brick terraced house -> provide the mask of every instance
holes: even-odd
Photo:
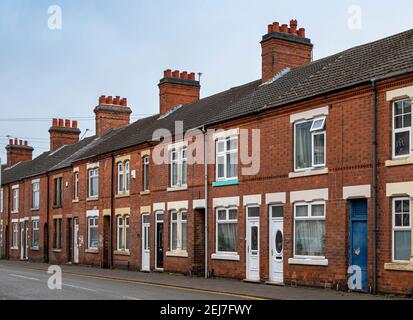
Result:
[[[50,129],[50,150],[32,160],[32,149],[27,142],[11,140],[7,148],[7,165],[2,166],[1,196],[1,252],[3,258],[90,265],[107,268],[122,267],[145,271],[164,271],[198,275],[220,276],[287,285],[316,286],[347,290],[349,272],[361,276],[358,289],[362,291],[411,294],[413,289],[412,203],[413,193],[413,161],[411,101],[413,97],[413,30],[350,49],[317,61],[312,61],[313,44],[293,19],[289,25],[271,24],[262,39],[262,78],[206,98],[200,98],[200,84],[193,73],[166,70],[159,83],[160,97],[159,114],[130,123],[131,110],[125,98],[100,96],[96,109],[96,135],[79,141],[79,130],[75,121],[54,120]],[[160,139],[154,139],[154,133],[161,131]],[[167,159],[161,164],[157,158]]]

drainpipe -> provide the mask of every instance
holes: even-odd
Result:
[[[376,295],[377,289],[377,247],[376,249],[377,241],[377,202],[377,91],[376,80],[372,79],[371,83],[372,87],[373,95],[372,122],[373,120],[372,137],[372,221],[373,236],[372,243],[373,265],[372,276],[373,280],[372,287],[372,293]]]
[[[113,226],[114,208],[114,199],[115,195],[114,190],[114,174],[115,158],[114,154],[112,154],[111,173],[111,182],[110,180],[111,186],[111,211],[109,231],[109,243],[108,247],[109,253],[108,258],[109,256],[109,268],[112,269],[113,267],[113,260],[112,239]]]
[[[204,221],[205,247],[205,277],[207,280],[208,276],[208,240],[209,236],[208,231],[208,136],[207,132],[203,126],[202,132],[204,133],[204,181],[205,187],[204,185],[205,191],[204,189],[205,195],[204,193],[205,201],[205,214],[204,218],[205,222]]]
[[[47,180],[46,199],[46,223],[44,226],[46,229],[46,233],[44,230],[43,232],[44,236],[48,239],[44,239],[44,255],[45,263],[49,263],[49,240],[50,242],[49,232],[50,228],[49,227],[49,204],[50,198],[49,191],[50,193],[50,188],[49,184],[50,184],[49,178],[49,174],[47,172],[46,176]]]

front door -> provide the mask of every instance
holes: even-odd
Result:
[[[104,228],[103,233],[103,246],[104,244],[103,253],[103,267],[105,268],[109,268],[110,266],[109,260],[111,256],[110,250],[110,231],[111,217],[109,216],[104,216],[104,220],[103,227]]]
[[[74,221],[74,227],[73,246],[73,261],[75,264],[79,263],[79,238],[79,222],[78,218],[75,218]]]
[[[259,207],[247,207],[247,242],[246,261],[247,259],[246,268],[246,276],[247,280],[254,281],[260,281],[260,246],[259,242],[260,236],[260,216]]]
[[[67,235],[68,239],[66,240],[68,240],[67,245],[68,243],[68,261],[71,262],[73,261],[73,243],[72,239],[73,235],[73,227],[72,222],[73,222],[72,218],[69,218],[68,221],[68,231]]]
[[[163,226],[164,228],[163,221],[163,214],[164,213],[160,212],[156,214],[156,258],[155,256],[156,262],[156,268],[162,270],[164,266],[163,263],[164,259],[163,248]]]
[[[150,271],[150,218],[149,214],[146,214],[142,215],[142,271]]]
[[[368,291],[368,271],[367,267],[368,259],[368,254],[367,250],[368,246],[367,221],[368,214],[367,205],[367,199],[362,199],[358,200],[350,200],[350,223],[349,230],[350,228],[349,243],[349,266],[354,271],[361,270],[361,282],[358,287],[359,290],[364,292]]]
[[[271,206],[270,208],[269,227],[270,225],[269,232],[270,230],[269,239],[270,256],[269,267],[270,267],[269,274],[269,278],[270,282],[282,284],[284,282],[283,275],[283,265],[284,261],[283,256],[283,206]]]
[[[28,222],[26,221],[20,223],[21,226],[20,231],[20,250],[21,260],[27,260],[28,256]]]

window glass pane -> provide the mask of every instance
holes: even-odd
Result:
[[[312,132],[317,131],[323,130],[325,126],[325,118],[320,118],[322,119],[317,119],[313,121],[311,129]]]
[[[283,216],[283,209],[285,209],[281,206],[273,206],[272,209],[272,218],[282,218]]]
[[[397,227],[401,227],[402,225],[402,214],[395,214],[395,226]]]
[[[405,213],[409,213],[410,211],[410,200],[403,200],[403,212]]]
[[[314,135],[314,166],[324,165],[324,161],[325,155],[324,157],[325,139],[325,135],[323,134],[316,134],[318,135]]]
[[[409,100],[405,100],[404,103],[404,108],[403,112],[406,113],[411,113],[411,101]]]
[[[182,237],[181,235],[182,242],[181,249],[185,251],[187,248],[187,223],[185,222],[183,223],[182,224]]]
[[[395,155],[397,156],[408,155],[410,152],[410,132],[408,131],[404,131],[406,132],[401,132],[395,133]]]
[[[225,167],[225,157],[223,156],[218,156],[217,159],[217,164],[218,178],[224,178],[225,176],[225,171],[224,173]]]
[[[404,128],[411,127],[411,114],[406,114],[408,115],[404,115],[403,118],[403,126]]]
[[[218,213],[218,220],[226,220],[226,211],[224,210],[219,210]]]
[[[187,219],[187,212],[182,212],[181,215],[181,219],[182,221],[186,221]]]
[[[172,215],[172,220],[177,221],[177,212],[172,212],[171,217]]]
[[[395,212],[397,213],[401,213],[402,211],[402,201],[400,200],[395,200]]]
[[[248,217],[258,217],[260,216],[260,212],[258,207],[250,207],[252,208],[248,208]]]
[[[157,216],[157,220],[158,222],[162,222],[163,220],[163,213],[158,213]]]
[[[409,227],[410,225],[410,215],[408,214],[404,214],[403,217],[403,226],[405,227]]]
[[[237,211],[236,209],[232,209],[230,210],[229,211],[229,220],[236,220],[237,218]]]
[[[227,154],[227,178],[237,177],[238,173],[238,164],[237,166],[238,160],[238,154],[236,153],[229,153],[231,154]]]
[[[324,256],[325,248],[325,221],[296,221],[295,238],[295,254],[305,256]]]
[[[144,215],[143,218],[143,223],[149,223],[150,221],[149,215]]]
[[[276,234],[275,241],[275,245],[276,251],[279,255],[282,251],[283,247],[283,236],[281,231],[279,229]]]
[[[175,222],[174,221],[171,225],[171,248],[172,250],[176,250],[177,248],[177,223]]]
[[[217,141],[217,152],[220,153],[224,152],[225,150],[225,141]]]
[[[182,185],[186,185],[187,183],[187,163],[188,162],[184,161],[182,163],[182,175],[181,179]]]
[[[217,229],[218,237],[218,251],[223,252],[236,252],[237,250],[236,246],[237,232],[237,224],[235,223],[218,223],[218,231]]]
[[[257,226],[253,226],[252,228],[251,226],[251,250],[255,250],[254,251],[258,250],[258,228]]]
[[[118,249],[122,249],[123,247],[123,222],[122,218],[119,218],[118,221]]]
[[[227,140],[227,150],[237,150],[238,144],[238,139],[234,138]]]
[[[403,116],[401,115],[399,116],[395,116],[395,120],[394,118],[395,123],[394,125],[395,129],[398,129],[403,128]]]
[[[308,206],[306,205],[304,206],[296,206],[296,216],[299,217],[307,217],[308,215]]]
[[[399,115],[403,114],[403,102],[401,101],[397,102],[395,102],[394,105],[394,113],[395,115]]]
[[[172,165],[172,186],[173,186],[177,185],[178,181],[178,165],[175,161]]]
[[[303,169],[311,167],[312,158],[311,143],[312,145],[311,138],[311,134],[310,130],[312,123],[312,121],[296,125],[295,139],[296,145],[296,169]]]
[[[395,231],[394,234],[394,259],[400,261],[409,261],[411,256],[411,232],[409,231]]]
[[[315,217],[323,217],[324,215],[324,205],[312,205],[312,216]]]

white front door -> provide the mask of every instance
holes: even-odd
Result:
[[[25,221],[20,223],[21,228],[20,229],[20,255],[21,260],[26,260],[28,256],[28,222]]]
[[[270,226],[269,230],[270,230],[269,240],[270,242],[269,246],[270,250],[269,273],[270,282],[282,284],[284,282],[283,275],[283,265],[284,261],[283,256],[283,206],[270,206],[270,215],[269,220]]]
[[[246,259],[246,276],[247,280],[256,281],[260,281],[260,228],[259,207],[247,207],[247,233],[246,242],[247,246]]]
[[[79,234],[79,220],[76,218],[74,221],[74,242],[73,246],[74,254],[73,259],[75,264],[79,263],[79,240],[78,242]]]
[[[150,271],[150,216],[147,214],[143,215],[142,216],[142,271]]]

